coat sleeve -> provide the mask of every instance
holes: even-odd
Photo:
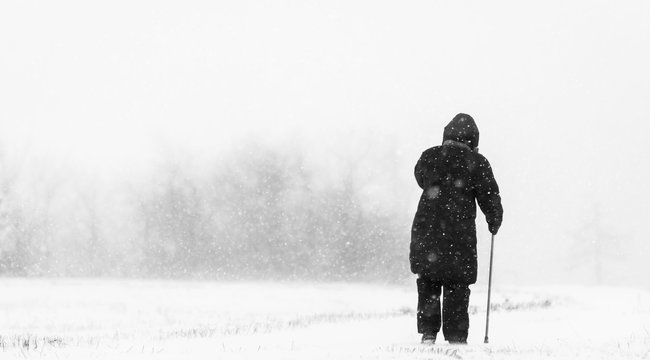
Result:
[[[485,215],[490,231],[495,235],[502,223],[503,211],[499,189],[498,185],[494,177],[492,169],[487,159],[480,154],[478,164],[475,174],[475,195],[480,208]]]

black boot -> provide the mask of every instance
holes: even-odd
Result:
[[[436,334],[430,333],[424,333],[422,337],[421,343],[424,344],[435,344],[436,338]]]
[[[453,338],[449,339],[448,337],[447,341],[448,339],[449,344],[456,345],[465,345],[467,344],[467,340],[465,339],[457,338]]]

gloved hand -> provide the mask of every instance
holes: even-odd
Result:
[[[489,224],[489,230],[491,234],[496,235],[499,229],[500,225],[493,224]]]

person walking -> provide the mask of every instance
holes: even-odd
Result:
[[[418,305],[417,310],[417,328],[423,343],[434,343],[442,325],[444,338],[451,344],[467,344],[469,324],[468,310],[470,293],[469,285],[474,284],[477,278],[476,219],[476,202],[484,214],[491,234],[496,234],[501,226],[503,213],[499,189],[488,160],[478,152],[479,130],[473,118],[469,115],[461,113],[454,117],[444,129],[442,145],[432,147],[423,152],[415,167],[415,178],[422,191],[412,228],[409,259],[412,273],[417,274]]]

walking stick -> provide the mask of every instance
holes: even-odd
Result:
[[[491,247],[490,256],[489,273],[488,294],[487,301],[486,324],[484,343],[488,344],[489,314],[490,316],[490,299],[491,293],[492,275],[493,261],[494,239],[494,234],[492,234],[491,239]]]

